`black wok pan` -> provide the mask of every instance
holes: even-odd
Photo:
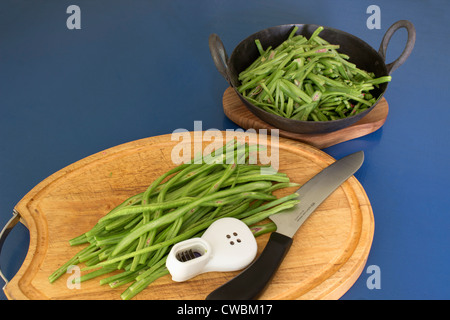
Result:
[[[239,73],[246,69],[253,61],[259,57],[259,53],[255,44],[255,39],[259,39],[264,48],[277,46],[287,39],[294,26],[298,27],[297,33],[309,38],[319,26],[310,24],[287,24],[273,27],[257,32],[239,43],[229,58],[222,42],[216,33],[209,36],[209,46],[211,54],[217,69],[233,88],[246,107],[255,115],[267,123],[279,129],[297,133],[322,133],[335,131],[346,127],[358,121],[373,109],[383,96],[387,88],[387,83],[382,84],[371,92],[373,96],[377,98],[376,102],[368,109],[356,115],[338,120],[326,121],[302,121],[284,118],[267,112],[249,102],[238,92],[237,88],[240,84],[238,79]],[[378,52],[365,42],[353,35],[339,30],[327,27],[326,26],[319,36],[332,44],[336,44],[340,46],[339,52],[346,54],[350,57],[349,61],[355,64],[360,69],[374,73],[376,77],[389,75],[406,61],[414,47],[416,35],[415,29],[412,23],[406,20],[400,20],[392,25],[387,31],[383,38]],[[387,46],[393,34],[400,28],[406,28],[408,37],[405,49],[395,61],[389,64],[385,63]]]

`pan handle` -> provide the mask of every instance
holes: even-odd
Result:
[[[383,38],[378,52],[385,62],[387,47],[392,36],[398,29],[404,28],[408,31],[408,36],[405,48],[401,54],[396,60],[391,63],[386,65],[387,69],[389,75],[400,66],[404,63],[411,53],[415,43],[416,35],[416,31],[414,25],[410,21],[406,20],[401,20],[396,22],[388,29]]]
[[[209,49],[215,65],[218,71],[220,72],[227,82],[231,84],[228,74],[228,56],[226,52],[225,48],[221,40],[217,34],[211,34],[209,38]]]

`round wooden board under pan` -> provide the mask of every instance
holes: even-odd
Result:
[[[309,144],[321,149],[343,142],[370,134],[381,128],[384,124],[388,116],[389,108],[387,100],[383,97],[370,113],[357,122],[345,128],[330,133],[308,134],[296,133],[283,130],[279,130],[279,136],[292,139]],[[223,95],[223,109],[226,116],[232,121],[244,129],[254,129],[258,130],[263,129],[272,130],[276,128],[257,117],[244,105],[235,92],[233,88],[229,87],[225,91]]]

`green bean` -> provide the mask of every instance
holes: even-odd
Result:
[[[258,213],[264,210],[269,209],[286,202],[293,200],[298,197],[298,195],[294,193],[278,199],[267,203],[263,205],[258,206],[255,208],[251,210],[245,212],[239,215],[235,216],[236,218],[241,219],[249,217]]]
[[[146,278],[152,273],[165,265],[167,258],[167,254],[166,254],[157,262],[150,266],[147,266],[145,270],[143,270],[140,274],[136,276],[135,280],[138,281],[142,280]]]
[[[86,234],[81,234],[81,235],[74,238],[70,240],[69,239],[69,244],[73,246],[87,243],[88,241],[88,236],[87,238]]]
[[[277,199],[276,196],[269,194],[261,192],[244,192],[237,195],[233,195],[229,197],[223,198],[219,200],[205,202],[200,205],[204,206],[217,207],[222,207],[229,204],[234,203],[238,200],[243,199],[256,199],[269,201]]]
[[[124,300],[128,300],[132,298],[137,294],[147,287],[148,285],[157,279],[163,276],[168,274],[169,272],[166,267],[161,267],[152,273],[146,278],[135,282],[130,286],[121,294],[121,298]]]
[[[180,217],[172,224],[170,228],[167,229],[167,233],[164,234],[164,238],[166,241],[176,237],[183,223],[183,217]],[[162,258],[164,257],[169,249],[169,246],[159,248],[156,252],[155,251],[151,259],[147,264],[148,266],[152,267],[156,264],[160,263]],[[144,254],[140,257],[147,255],[148,254]]]
[[[251,174],[247,175],[242,175],[236,178],[236,184],[243,184],[258,181],[266,181],[285,182],[289,182],[290,180],[289,178],[280,174],[267,175],[255,174]],[[230,178],[222,184],[224,187],[232,185],[235,181],[234,178]]]
[[[126,225],[127,225],[138,216],[140,212],[135,212],[134,214],[130,214],[126,216],[121,216],[116,218],[111,221],[107,221],[107,225],[105,222],[104,227],[105,231],[111,232],[122,228]],[[134,208],[134,206],[127,206],[127,207],[120,208],[122,209],[115,211],[113,214],[102,217],[106,219],[103,220],[107,220],[110,219],[105,217],[111,217],[116,214],[122,210],[127,210],[127,208]],[[103,221],[99,223],[102,223],[106,221]]]
[[[262,55],[263,55],[265,51],[263,49],[261,44],[259,40],[257,40],[259,39],[255,40],[256,45],[261,56]]]
[[[149,198],[153,191],[159,186],[162,181],[172,174],[180,171],[184,169],[189,166],[185,164],[178,166],[168,171],[155,180],[147,189],[144,193],[143,196],[143,200],[144,204],[148,203],[149,202]]]
[[[298,108],[293,116],[291,116],[291,119],[295,119],[299,120],[306,121],[311,113],[319,104],[319,100],[315,101],[311,102],[313,103],[305,104],[303,105]]]
[[[221,212],[220,210],[220,215],[217,215],[216,212],[206,217],[203,221],[202,218],[209,213],[205,209],[204,215],[200,214],[194,215],[186,219],[184,224],[182,227],[181,232],[184,232],[190,229],[198,226],[206,221],[207,223],[203,225],[206,228],[211,221],[218,217],[225,217],[229,216],[233,217],[238,215],[245,211],[249,208],[250,203],[253,199],[246,199],[234,205],[230,205],[226,208],[222,207]]]
[[[106,248],[99,248],[101,249],[94,248],[97,249],[91,252],[87,252],[79,255],[78,258],[79,262],[83,262],[87,261],[92,258],[98,256],[98,255],[106,250]]]
[[[289,119],[290,118],[293,112],[294,99],[290,97],[288,97],[288,101],[286,107],[286,115]]]
[[[276,70],[278,66],[288,54],[286,53],[282,53],[276,56],[276,58],[268,59],[267,58],[267,62],[253,69],[243,73],[239,76],[239,80],[241,80],[241,81],[246,78],[251,78],[258,75],[270,73],[272,71]]]
[[[138,215],[129,222],[125,225],[123,227],[124,230],[126,230],[130,229],[134,227],[141,222],[143,218],[142,215]]]
[[[110,211],[107,215],[112,215],[118,210],[119,210],[124,207],[131,206],[141,203],[143,193],[139,193],[129,198],[116,207]],[[99,222],[90,230],[88,231],[83,235],[86,237],[86,240],[99,233],[106,230],[105,225]],[[70,240],[73,244],[77,243],[81,236],[77,237],[77,238]],[[116,225],[112,225],[111,227],[116,227]],[[119,221],[115,222],[118,223]],[[112,228],[109,229],[112,230]]]
[[[277,227],[274,222],[270,222],[265,224],[260,224],[252,226],[250,228],[252,232],[255,237],[258,237],[264,234],[273,232],[277,230]]]
[[[317,121],[327,121],[329,120],[326,115],[322,113],[319,109],[316,108],[312,111],[314,115],[315,116],[317,117]]]
[[[296,101],[296,102],[303,103],[303,102],[310,103],[312,102],[312,100],[306,93],[291,82],[281,78],[280,83],[280,87],[288,96]]]
[[[192,202],[196,198],[192,197],[184,197],[179,199],[170,201],[156,203],[152,203],[144,205],[133,206],[129,207],[124,207],[110,215],[106,215],[98,221],[102,222],[122,216],[127,215],[131,215],[134,220],[134,214],[142,213],[144,211],[152,212],[153,211],[168,209],[175,208]]]
[[[324,28],[323,26],[319,26],[313,33],[310,37],[310,38],[308,42],[308,43],[312,43],[314,41],[319,38],[318,36],[320,33]]]
[[[392,79],[392,77],[390,76],[384,76],[376,79],[369,79],[364,82],[367,84],[379,84],[391,81]]]
[[[219,190],[219,189],[226,180],[234,173],[237,168],[237,164],[235,163],[233,163],[228,165],[225,171],[218,181],[213,184],[207,191],[206,194],[210,194],[215,192]]]
[[[292,207],[293,206],[299,202],[296,200],[290,200],[270,209],[263,211],[261,211],[257,214],[255,214],[242,220],[245,224],[250,225],[257,223],[269,217],[274,214]]]
[[[104,278],[99,281],[100,285],[109,284],[111,288],[114,288],[127,283],[134,281],[137,276],[143,272],[142,270],[146,267],[143,265],[141,265],[138,270],[134,271],[128,270],[122,272],[111,276],[106,278]]]
[[[75,265],[79,263],[79,256],[91,250],[96,247],[93,245],[88,245],[88,246],[81,250],[64,264],[49,276],[49,280],[51,284],[53,282],[56,280],[62,275],[64,274],[71,265]]]
[[[117,265],[114,265],[105,267],[102,268],[83,275],[77,279],[75,277],[72,281],[73,284],[74,282],[78,280],[80,283],[94,278],[102,275],[107,274],[117,269]]]
[[[108,250],[106,250],[98,255],[100,261],[104,261],[105,260],[109,257],[111,252],[112,252],[113,248],[113,246],[109,245],[107,249]]]
[[[253,88],[257,86],[255,85],[258,84],[262,79],[266,77],[265,73],[254,78],[247,82],[243,85],[239,87],[239,91],[242,92],[243,92],[249,88]]]
[[[292,39],[297,31],[298,31],[298,26],[294,26],[290,33],[288,37],[288,39]]]

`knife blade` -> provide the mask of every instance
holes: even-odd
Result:
[[[260,256],[246,269],[234,278],[212,292],[206,298],[206,300],[248,300],[257,298],[265,289],[280,265],[285,256],[289,250],[293,240],[292,238],[300,227],[321,203],[360,168],[364,160],[364,155],[363,150],[349,155],[336,161],[321,171],[312,178],[296,191],[299,195],[297,199],[301,201],[293,208],[271,216],[270,218],[277,226],[277,230],[271,234],[266,246]]]

